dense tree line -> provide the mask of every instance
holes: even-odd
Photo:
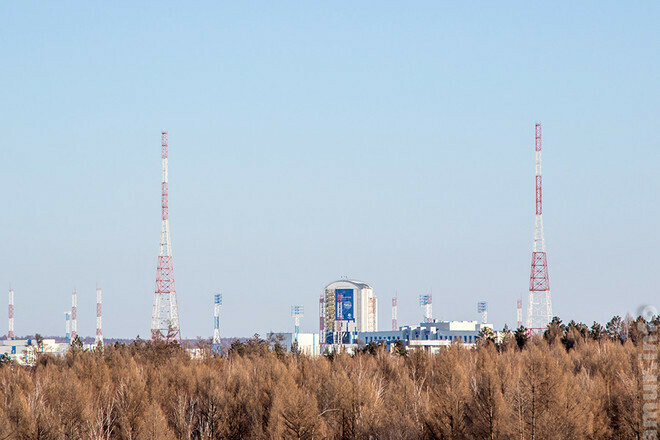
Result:
[[[657,356],[657,342],[647,335],[655,328],[642,320],[613,320],[604,328],[571,322],[566,325],[556,318],[543,336],[530,337],[522,328],[499,339],[489,332],[483,334],[476,349],[467,349],[458,342],[435,355],[394,347],[391,353],[372,343],[353,356],[343,353],[310,358],[294,353],[286,353],[276,339],[261,339],[257,335],[245,342],[236,341],[222,358],[207,351],[202,360],[193,360],[179,346],[138,340],[128,345],[118,343],[101,350],[84,351],[74,346],[63,359],[43,355],[32,368],[4,362],[0,368],[0,439],[276,439],[280,438],[395,439],[642,439],[644,431],[644,365],[638,356],[653,347]],[[199,343],[206,350],[209,344]]]

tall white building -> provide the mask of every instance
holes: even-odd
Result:
[[[378,326],[377,317],[377,299],[371,286],[363,282],[352,280],[338,280],[327,285],[324,290],[323,301],[323,319],[321,331],[321,343],[328,345],[344,345],[356,343],[358,332],[377,331]]]

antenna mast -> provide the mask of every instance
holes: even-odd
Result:
[[[539,332],[545,330],[552,317],[552,309],[549,282],[547,258],[545,248],[542,213],[542,189],[541,156],[542,147],[541,138],[541,123],[536,123],[535,128],[536,180],[536,205],[535,230],[530,279],[528,312],[527,317],[527,328],[532,332]]]
[[[6,339],[11,340],[15,339],[14,328],[14,290],[10,288],[9,291],[8,315],[8,335]]]
[[[214,331],[213,336],[212,349],[213,353],[220,354],[221,350],[221,341],[219,329],[219,321],[220,309],[223,301],[222,294],[214,294]]]
[[[72,295],[72,299],[71,322],[71,341],[74,341],[78,335],[77,330],[77,293],[74,288]]]
[[[97,287],[96,292],[97,305],[96,306],[96,330],[95,345],[98,347],[100,343],[101,348],[103,346],[102,325],[102,289]]]
[[[395,331],[398,329],[398,296],[396,292],[395,295],[392,299],[392,330]]]
[[[161,152],[162,162],[162,220],[160,250],[158,259],[157,276],[152,317],[151,334],[152,340],[163,340],[168,343],[176,341],[181,342],[178,310],[174,279],[172,249],[170,238],[168,207],[168,132],[162,131],[162,148]]]

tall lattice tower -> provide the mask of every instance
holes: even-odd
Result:
[[[96,306],[96,328],[95,345],[101,347],[103,346],[102,323],[102,289],[97,287],[96,290],[96,297],[97,301]]]
[[[14,328],[14,290],[10,288],[9,291],[8,315],[8,335],[6,339],[11,340],[15,339]]]
[[[221,341],[219,329],[219,322],[220,310],[223,301],[222,294],[214,294],[214,329],[212,347],[212,351],[215,353],[220,354],[221,350]]]
[[[534,242],[532,258],[529,292],[527,320],[527,328],[533,332],[539,332],[545,330],[552,317],[552,308],[549,284],[548,269],[543,229],[542,208],[542,192],[541,153],[542,149],[541,134],[541,123],[536,123],[535,129],[536,178],[535,182],[536,206]]]
[[[169,343],[174,341],[181,342],[178,310],[174,279],[172,249],[170,238],[168,207],[168,133],[163,130],[162,135],[162,223],[161,230],[160,251],[158,259],[157,274],[152,317],[151,334],[151,340],[163,340]]]

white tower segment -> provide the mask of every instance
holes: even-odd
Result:
[[[479,301],[478,304],[477,310],[482,316],[482,323],[485,324],[487,323],[487,319],[488,303],[485,301]]]
[[[96,305],[97,310],[96,319],[96,330],[95,345],[103,345],[102,326],[102,289],[97,287],[96,291],[97,307]]]
[[[65,330],[66,334],[65,339],[66,343],[69,344],[71,343],[71,312],[66,310],[65,315]]]
[[[294,328],[295,342],[298,343],[298,341],[300,330],[300,320],[304,315],[304,305],[292,305],[291,308],[291,315],[294,319]]]
[[[75,340],[76,336],[78,335],[77,330],[77,293],[75,289],[74,290],[72,294],[72,299],[71,322],[71,341]]]
[[[14,328],[14,290],[10,288],[9,291],[8,315],[8,339],[11,340],[15,339]]]
[[[222,294],[214,294],[214,329],[212,347],[213,352],[220,354],[221,341],[219,329],[219,323],[220,309],[222,305]]]
[[[424,322],[433,322],[432,313],[432,294],[427,295],[419,295],[419,303],[423,310]]]
[[[392,318],[392,330],[394,331],[398,330],[398,296],[396,293],[395,295],[392,299],[392,312],[391,310]]]

